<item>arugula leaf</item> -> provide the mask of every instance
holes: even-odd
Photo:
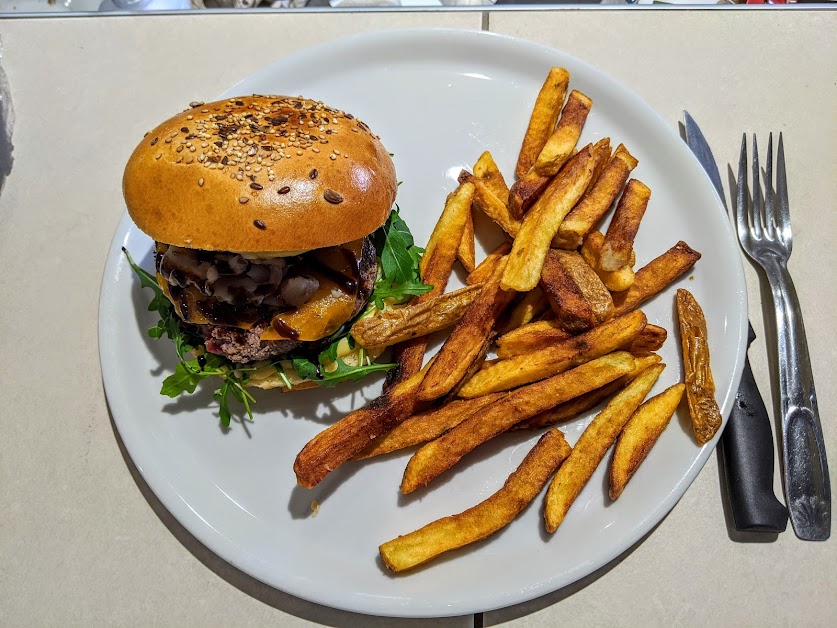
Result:
[[[424,250],[416,245],[409,228],[400,216],[397,205],[385,225],[373,234],[373,242],[380,259],[381,277],[376,281],[371,299],[379,310],[384,308],[384,299],[390,298],[399,303],[409,296],[415,296],[428,292],[433,287],[423,283],[420,278],[419,265]]]

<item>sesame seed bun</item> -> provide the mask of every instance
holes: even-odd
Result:
[[[343,244],[369,235],[386,221],[395,199],[397,184],[394,166],[386,148],[361,120],[316,101],[281,96],[251,96],[197,104],[163,123],[146,135],[130,157],[123,176],[123,192],[130,215],[138,227],[158,242],[195,249],[261,253],[290,253]]]

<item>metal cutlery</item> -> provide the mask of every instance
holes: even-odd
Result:
[[[730,506],[736,530],[751,532],[782,532],[787,528],[788,513],[786,508],[775,496],[773,487],[774,467],[774,446],[769,417],[752,372],[749,360],[745,355],[745,365],[735,402],[720,441],[719,451],[723,459]],[[708,143],[697,124],[688,112],[684,110],[684,118],[687,143],[711,180],[725,208],[726,204],[720,174]],[[753,328],[749,324],[748,347],[756,337]]]
[[[802,540],[825,540],[830,537],[831,515],[830,482],[824,442],[819,417],[811,365],[800,305],[787,265],[792,249],[792,240],[783,139],[780,133],[778,144],[775,187],[773,173],[773,138],[771,133],[768,146],[763,199],[761,191],[757,141],[753,135],[752,180],[748,195],[747,175],[748,165],[746,134],[742,140],[738,177],[738,191],[735,213],[738,236],[742,247],[751,259],[765,270],[771,289],[778,340],[778,363],[785,495],[795,533]]]

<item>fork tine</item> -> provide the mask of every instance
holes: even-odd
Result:
[[[739,240],[743,242],[746,237],[749,233],[749,228],[747,214],[747,163],[748,159],[747,152],[747,139],[746,134],[743,134],[740,152],[737,185],[737,198],[735,208],[735,216]]]
[[[761,193],[758,152],[756,135],[753,134],[752,178],[751,194],[752,196],[752,207],[750,216],[753,236],[757,240],[763,238],[763,211]]]
[[[791,222],[789,210],[789,205],[783,141],[782,133],[780,131],[778,144],[777,163],[777,170],[776,191],[778,199],[777,227],[780,239],[786,246],[790,247],[792,239]]]
[[[764,200],[765,204],[764,209],[764,226],[766,235],[771,238],[775,237],[776,232],[775,211],[775,200],[773,170],[773,136],[770,132],[767,153],[767,158],[764,187]]]

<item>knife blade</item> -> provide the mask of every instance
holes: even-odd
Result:
[[[788,519],[788,509],[776,497],[773,489],[774,467],[774,446],[769,416],[751,369],[749,359],[746,355],[742,378],[728,422],[721,437],[720,442],[731,509],[736,529],[740,531],[778,533],[786,530]],[[688,112],[684,111],[686,141],[711,181],[723,205],[727,209],[720,174],[715,160],[707,141],[697,124]],[[756,334],[748,321],[748,350]]]

